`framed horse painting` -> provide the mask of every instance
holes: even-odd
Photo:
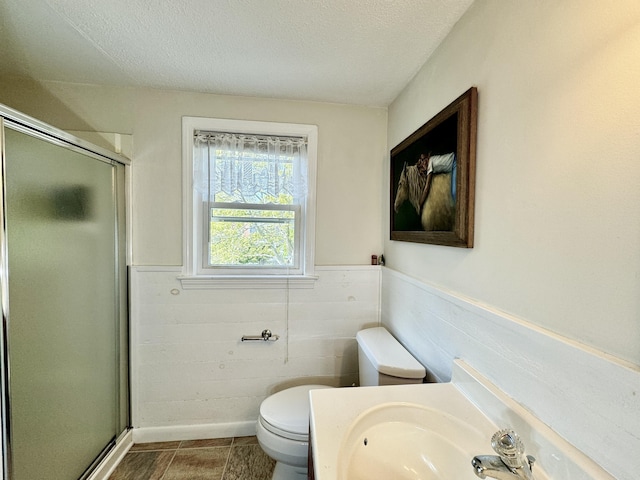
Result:
[[[477,129],[477,90],[474,86],[466,92],[391,150],[390,191],[390,239],[395,240],[469,248],[473,247],[474,221],[476,135]]]

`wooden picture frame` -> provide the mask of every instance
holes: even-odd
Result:
[[[477,123],[477,89],[472,87],[390,151],[390,240],[396,240],[468,248],[473,247],[474,230],[475,174]]]

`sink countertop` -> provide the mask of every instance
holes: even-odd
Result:
[[[471,467],[471,460],[474,455],[493,454],[490,442],[493,434],[502,428],[512,428],[521,436],[527,453],[537,458],[534,470],[536,480],[560,479],[565,480],[616,480],[588,457],[567,442],[523,407],[509,397],[462,360],[454,360],[452,383],[402,385],[314,390],[310,391],[310,422],[315,480],[346,480],[339,477],[340,447],[354,421],[364,412],[371,408],[382,404],[395,402],[417,404],[452,416],[474,427],[487,440],[468,456],[470,478],[476,478]]]
[[[420,384],[377,387],[361,387],[327,390],[310,391],[311,413],[312,444],[314,459],[315,480],[338,480],[339,451],[342,439],[348,431],[351,424],[362,412],[381,403],[394,402],[402,402],[423,405],[453,416],[472,425],[486,435],[486,445],[479,445],[477,454],[491,454],[490,438],[499,428],[493,423],[451,383],[442,383],[438,384]],[[473,455],[469,457],[469,473],[474,477],[470,461]]]

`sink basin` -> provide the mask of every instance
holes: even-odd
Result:
[[[344,435],[339,451],[338,464],[338,479],[345,480],[405,479],[410,480],[478,480],[470,466],[470,459],[487,444],[486,434],[455,417],[444,412],[418,404],[399,402],[389,402],[370,408],[355,418]]]
[[[313,473],[316,480],[477,480],[470,461],[475,455],[492,455],[491,438],[496,431],[506,428],[514,428],[524,440],[527,454],[536,457],[534,472],[536,480],[562,479],[567,480],[616,480],[611,475],[508,396],[462,360],[454,360],[451,383],[417,384],[311,390],[310,395],[310,418]]]

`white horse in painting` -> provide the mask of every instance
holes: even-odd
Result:
[[[397,213],[399,207],[408,200],[421,218],[421,223],[424,231],[452,231],[455,223],[455,203],[451,191],[451,183],[452,177],[451,173],[444,173],[434,174],[424,206],[419,203],[427,182],[426,177],[420,174],[416,166],[409,166],[405,163],[398,184],[398,188],[394,204],[394,209]]]

